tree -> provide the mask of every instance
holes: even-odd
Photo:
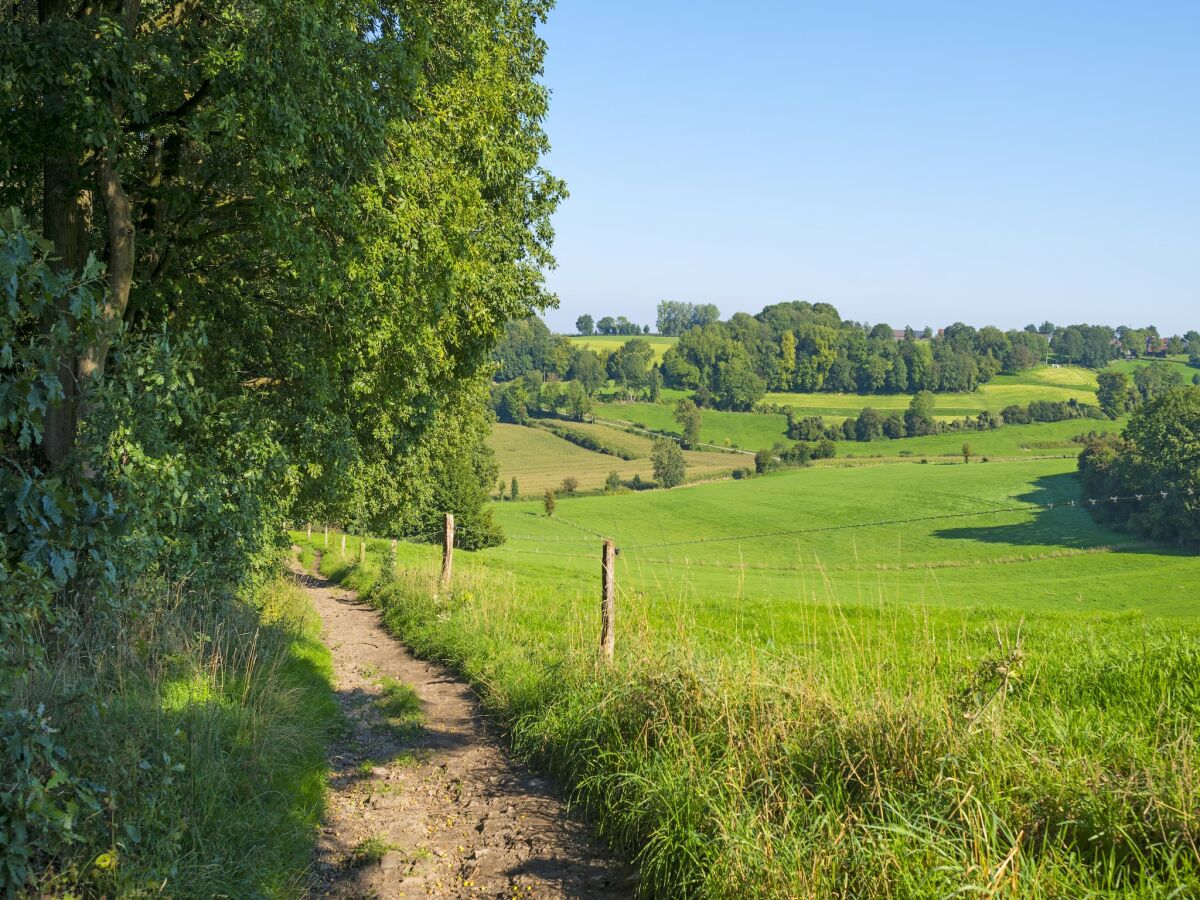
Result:
[[[547,94],[537,81],[545,48],[535,32],[543,10],[513,16],[496,4],[374,6],[353,0],[297,5],[268,0],[173,4],[127,0],[81,4],[47,0],[9,5],[0,38],[0,208],[18,206],[55,245],[61,269],[80,272],[91,253],[107,262],[100,323],[75,354],[55,361],[65,395],[49,405],[44,458],[63,466],[78,437],[103,417],[104,380],[123,376],[113,342],[129,348],[167,334],[173,346],[194,345],[197,398],[207,405],[207,446],[234,445],[250,432],[272,436],[296,476],[295,491],[259,495],[282,517],[293,498],[323,515],[349,518],[367,495],[370,511],[388,509],[397,530],[404,518],[392,472],[460,392],[472,390],[503,325],[548,304],[541,273],[551,261],[549,220],[564,188],[540,168]]]
[[[621,488],[621,480],[618,472],[614,470],[607,475],[605,483],[605,489],[606,493],[614,493]]]
[[[517,478],[514,474],[511,479],[510,494],[512,501],[520,501],[520,492]]]
[[[715,382],[713,389],[714,402],[719,409],[749,411],[762,398],[766,388],[764,380],[754,372],[744,353],[734,353],[728,360],[718,364]]]
[[[504,387],[501,392],[497,412],[498,417],[501,422],[513,424],[525,424],[528,420],[528,394],[525,384],[519,380]]]
[[[501,503],[505,500],[506,488],[506,483],[502,478],[498,483],[498,498]]]
[[[1138,368],[1134,373],[1134,382],[1143,399],[1147,401],[1152,400],[1183,384],[1182,374],[1177,366],[1165,361],[1155,361],[1146,366]]]
[[[608,367],[610,376],[616,384],[624,388],[628,399],[632,400],[649,382],[650,365],[653,359],[653,349],[645,338],[633,338],[625,343],[610,357]]]
[[[580,384],[589,396],[594,395],[597,390],[604,385],[606,378],[605,367],[596,353],[586,348],[579,348],[575,355],[568,371],[569,376]]]
[[[870,407],[865,407],[860,412],[855,423],[855,435],[857,440],[863,442],[873,441],[881,437],[883,433],[883,419],[876,410]]]
[[[934,396],[931,392],[924,390],[914,395],[904,416],[907,435],[911,437],[931,434],[936,431],[936,421],[934,417]]]
[[[545,513],[547,517],[553,517],[556,506],[556,499],[554,490],[548,487],[544,490],[543,501],[543,505]]]
[[[578,334],[584,336],[589,336],[593,334],[595,330],[595,325],[592,315],[585,314],[578,317],[576,321],[576,329]]]
[[[790,330],[786,330],[780,340],[780,352],[779,375],[777,385],[778,389],[785,391],[793,389],[796,366],[796,351],[797,347],[794,333]]]
[[[586,392],[579,382],[571,382],[568,386],[565,394],[566,408],[571,417],[577,421],[583,421],[592,410],[592,399]]]
[[[720,321],[720,312],[717,306],[710,304],[698,304],[693,308],[691,326],[702,328]]]
[[[567,476],[562,480],[561,485],[563,492],[568,495],[573,495],[578,490],[578,479],[574,476]]]
[[[761,475],[766,473],[775,467],[775,454],[772,449],[762,448],[755,452],[755,473]]]
[[[609,335],[617,333],[617,328],[616,321],[610,316],[604,316],[596,324],[597,331],[602,335]]]
[[[703,417],[703,411],[690,399],[685,398],[679,401],[674,412],[674,419],[680,425],[682,433],[682,446],[686,449],[695,449],[699,443]]]
[[[1140,398],[1130,384],[1129,378],[1125,373],[1114,371],[1101,371],[1097,377],[1097,401],[1102,411],[1110,418],[1116,419],[1135,406]]]
[[[964,464],[969,464],[971,456],[973,455],[972,445],[968,442],[964,442],[961,450]]]
[[[651,461],[655,479],[664,488],[672,488],[684,482],[686,470],[686,463],[681,449],[678,444],[667,438],[656,438],[653,443],[651,454]]]

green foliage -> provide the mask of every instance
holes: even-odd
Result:
[[[556,507],[556,500],[555,491],[551,488],[546,488],[543,495],[543,507],[546,517],[553,517]]]
[[[664,488],[672,488],[683,483],[686,475],[686,462],[681,448],[675,441],[668,438],[655,438],[651,454],[651,460],[655,481]]]
[[[1200,539],[1200,391],[1195,387],[1175,388],[1138,409],[1121,437],[1108,435],[1090,439],[1078,461],[1086,492],[1102,501],[1092,506],[1093,513],[1102,520],[1114,522],[1159,541],[1195,545]],[[1108,497],[1126,498],[1112,502],[1103,502]]]
[[[674,416],[676,422],[680,427],[682,439],[682,446],[686,449],[694,449],[700,444],[700,432],[703,422],[703,412],[691,399],[685,398],[676,405]]]
[[[594,321],[593,317],[587,313],[578,317],[576,321],[576,330],[578,335],[585,336],[589,336],[593,334],[595,330]]]
[[[934,417],[934,397],[930,391],[919,391],[912,399],[908,408],[905,412],[904,417],[906,434],[911,437],[919,436],[934,433],[936,429],[936,423]]]
[[[662,301],[658,304],[656,324],[658,334],[669,336],[681,335],[693,327],[704,327],[719,321],[720,315],[718,308],[712,304],[697,304],[675,301]]]
[[[1102,411],[1111,418],[1117,418],[1132,409],[1140,402],[1140,398],[1129,382],[1129,378],[1125,373],[1117,371],[1102,371],[1097,376],[1097,401]]]
[[[607,493],[614,493],[621,489],[621,480],[618,472],[612,470],[606,478],[604,488]]]
[[[0,779],[0,883],[10,887],[23,885],[39,872],[42,867],[72,844],[83,840],[76,826],[81,815],[92,816],[101,809],[94,787],[68,773],[68,751],[60,744],[42,706],[34,712],[27,709],[0,709],[0,768],[5,773]]]

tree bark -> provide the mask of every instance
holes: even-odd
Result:
[[[78,361],[79,378],[85,391],[102,376],[107,355],[115,332],[123,318],[128,305],[132,284],[135,259],[135,233],[133,204],[124,189],[113,159],[114,150],[110,145],[99,160],[97,167],[97,185],[105,208],[107,224],[108,274],[108,289],[101,307],[102,320],[100,332],[95,342],[84,349]]]
[[[53,264],[60,272],[78,275],[87,261],[93,195],[84,187],[79,158],[69,149],[55,146],[47,149],[43,161],[43,233],[54,245],[58,260]],[[66,347],[58,362],[57,371],[64,395],[61,401],[50,404],[46,413],[42,450],[45,461],[52,468],[60,465],[74,446],[77,418],[78,391],[74,353]],[[67,0],[38,0],[39,19],[43,24],[71,15],[71,3]],[[59,99],[52,95],[45,99],[51,115],[61,106]],[[60,316],[69,316],[69,298],[60,299]]]

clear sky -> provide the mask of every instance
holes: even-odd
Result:
[[[552,327],[569,332],[579,313],[622,315],[653,326],[655,305],[662,299],[717,303],[724,316],[790,299],[832,302],[845,318],[902,325],[1066,323],[1155,324],[1170,333],[1200,326],[1200,2],[951,1],[714,3],[706,0],[561,0],[543,31],[549,45],[545,80],[551,91],[549,168],[567,181],[571,196],[556,215],[558,269],[548,277],[562,304],[546,316]]]

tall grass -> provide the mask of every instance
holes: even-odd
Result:
[[[686,596],[621,595],[617,665],[610,671],[597,664],[595,610],[534,595],[496,570],[462,566],[450,591],[437,585],[433,560],[408,563],[394,574],[381,541],[363,571],[331,558],[326,567],[358,581],[391,628],[420,653],[449,663],[473,682],[487,709],[507,726],[515,751],[564,779],[610,840],[638,859],[646,897],[1192,896],[1200,892],[1197,774],[1200,770],[1200,632],[1192,625],[1152,623],[1135,616],[998,615],[988,618],[944,615],[945,610],[883,602],[839,602],[830,594],[807,602],[797,630],[763,641],[769,623],[730,623],[722,642],[696,640]]]
[[[6,701],[16,707],[44,706],[68,755],[65,765],[73,775],[92,783],[100,810],[83,812],[77,827],[80,838],[43,863],[37,887],[42,893],[81,892],[89,896],[293,897],[302,891],[325,788],[324,746],[340,718],[332,694],[331,656],[318,639],[319,621],[300,588],[282,576],[261,590],[255,603],[191,594],[162,585],[145,585],[144,613],[113,621],[95,621],[71,642],[56,648],[50,671]]]

